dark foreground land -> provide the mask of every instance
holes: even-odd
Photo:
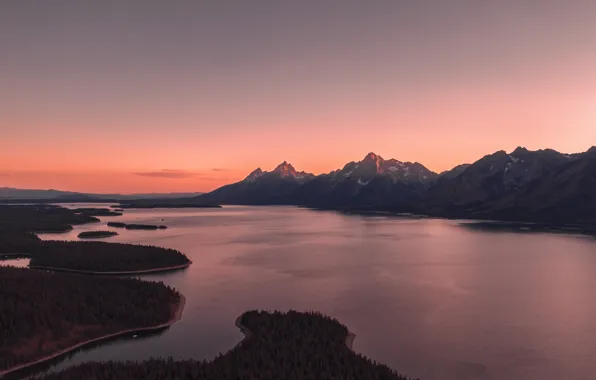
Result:
[[[348,329],[335,320],[317,313],[301,313],[293,311],[287,313],[250,311],[243,314],[238,321],[246,336],[245,340],[227,353],[219,356],[209,362],[191,360],[177,361],[170,359],[153,359],[142,362],[125,362],[87,363],[56,373],[43,376],[43,380],[60,380],[93,379],[99,380],[118,379],[122,380],[135,379],[257,379],[266,380],[289,379],[323,379],[354,380],[383,379],[404,380],[408,379],[384,365],[378,364],[363,356],[353,352],[347,346]]]
[[[76,213],[72,210],[56,206],[39,204],[41,205],[0,205],[0,231],[8,233],[37,232],[66,232],[71,230],[73,225],[77,225],[95,222],[99,222],[99,219],[84,212]]]
[[[86,231],[78,234],[79,239],[80,238],[98,238],[109,237],[118,235],[118,233],[113,231]]]
[[[72,230],[72,225],[99,221],[98,219],[85,213],[90,212],[96,214],[97,210],[83,212],[54,206],[40,205],[30,205],[26,206],[0,206],[0,256],[14,257],[18,255],[31,257],[30,267],[40,269],[65,270],[96,274],[106,272],[113,274],[162,271],[184,268],[191,263],[185,255],[176,250],[157,247],[92,241],[67,242],[63,241],[42,241],[33,233],[41,231],[62,232]]]
[[[181,298],[175,290],[161,283],[140,281],[135,279],[126,279],[34,271],[27,269],[0,267],[0,376],[3,372],[25,364],[35,362],[81,343],[126,330],[159,326],[175,319]]]
[[[596,225],[567,224],[547,223],[534,223],[512,222],[488,221],[483,222],[474,222],[462,223],[462,225],[469,229],[476,230],[502,232],[530,232],[557,233],[574,234],[591,235],[596,236]]]

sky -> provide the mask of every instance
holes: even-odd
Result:
[[[416,161],[439,172],[499,150],[550,148],[569,153],[584,151],[596,142],[596,1],[574,0],[325,0],[251,0],[171,1],[1,0],[0,9],[0,186],[98,192],[144,192],[207,191],[241,179],[258,166],[267,171],[286,159],[298,169],[319,174],[340,168],[347,162],[360,160],[369,152],[404,161]]]

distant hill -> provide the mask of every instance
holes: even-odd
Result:
[[[62,200],[67,201],[87,201],[91,202],[101,200],[127,200],[142,199],[165,198],[189,198],[204,194],[199,192],[179,193],[149,193],[127,194],[104,194],[84,193],[49,189],[45,190],[33,189],[20,189],[8,187],[0,187],[0,201],[5,200],[46,200],[58,202]]]

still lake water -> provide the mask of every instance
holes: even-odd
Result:
[[[119,340],[77,353],[55,365],[52,370],[91,360],[134,360],[161,356],[179,358],[209,359],[233,347],[243,336],[233,324],[237,316],[249,309],[318,310],[336,317],[357,335],[353,349],[402,372],[425,380],[512,379],[596,379],[596,239],[576,236],[472,231],[446,220],[354,216],[289,207],[227,207],[220,209],[127,210],[123,217],[103,217],[101,223],[79,226],[69,233],[42,235],[46,239],[76,239],[78,232],[106,228],[106,221],[166,224],[169,229],[154,231],[131,231],[116,229],[121,235],[102,240],[155,245],[179,249],[195,263],[184,271],[142,277],[174,286],[186,296],[187,301],[182,320],[161,334],[139,339]]]

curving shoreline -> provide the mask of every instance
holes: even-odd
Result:
[[[154,326],[137,328],[120,331],[96,338],[85,341],[64,349],[55,353],[31,362],[21,364],[15,367],[5,370],[0,371],[0,378],[4,376],[32,366],[34,366],[59,357],[89,345],[127,335],[131,334],[161,330],[166,328],[181,320],[186,301],[185,297],[182,293],[178,292],[179,298],[176,311],[170,320],[162,324]]]
[[[145,274],[161,273],[165,272],[174,271],[187,268],[193,263],[190,259],[189,262],[181,265],[166,267],[152,269],[133,271],[108,271],[104,272],[92,271],[81,270],[62,268],[49,267],[45,266],[29,266],[30,269],[39,270],[45,270],[49,271],[70,273],[92,275],[119,276],[123,276]]]
[[[242,340],[235,345],[233,349],[234,349],[241,345],[245,340],[249,338],[252,333],[248,328],[241,323],[241,319],[243,314],[236,318],[235,322],[235,326],[239,328],[240,330],[245,336]],[[345,340],[345,344],[352,352],[353,350],[353,343],[356,336],[356,335],[348,330],[348,332]]]

